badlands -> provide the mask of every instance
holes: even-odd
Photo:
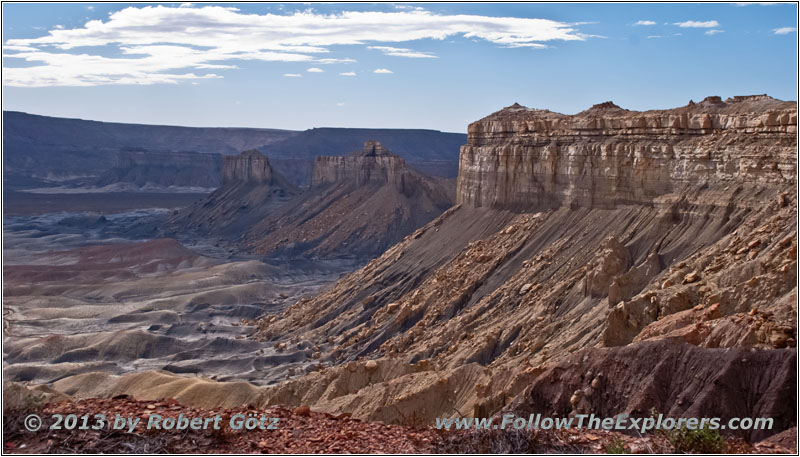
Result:
[[[737,438],[753,444],[796,428],[797,256],[797,104],[760,96],[712,97],[671,110],[629,111],[607,102],[572,116],[512,105],[471,124],[460,157],[455,203],[449,210],[447,184],[404,169],[376,144],[349,158],[317,159],[310,190],[300,192],[287,183],[258,174],[271,190],[254,194],[250,185],[229,194],[248,195],[248,209],[265,210],[257,222],[233,217],[242,204],[226,201],[225,186],[237,180],[225,174],[223,186],[203,202],[174,213],[160,229],[183,233],[181,221],[192,220],[215,236],[231,227],[232,258],[192,250],[181,238],[85,248],[77,237],[26,220],[3,230],[18,241],[4,272],[5,377],[20,388],[51,400],[132,398],[147,402],[177,402],[191,408],[278,408],[405,426],[431,426],[437,417],[488,417],[505,413],[567,416],[582,413],[646,417],[654,410],[672,416],[773,417],[774,429],[739,432]],[[341,262],[319,263],[349,251],[365,257],[380,255],[350,274]],[[365,169],[380,170],[378,191],[361,192]],[[381,192],[392,196],[389,210],[368,200]],[[337,204],[347,220],[333,221],[325,209]],[[409,221],[402,234],[389,232],[398,220]],[[265,166],[252,152],[249,166]],[[357,214],[370,224],[353,223]]]

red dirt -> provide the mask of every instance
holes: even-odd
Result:
[[[306,406],[291,410],[279,406],[257,411],[253,408],[204,410],[180,405],[173,399],[157,402],[144,402],[122,396],[111,399],[89,399],[72,402],[60,402],[47,405],[36,414],[45,419],[44,425],[39,432],[25,432],[22,420],[29,412],[15,414],[8,411],[4,412],[3,453],[23,454],[66,453],[205,453],[209,454],[246,453],[330,453],[334,454],[415,453],[607,453],[616,446],[634,453],[670,453],[674,451],[663,436],[655,435],[636,437],[600,430],[570,430],[519,432],[513,431],[439,431],[430,427],[420,428],[360,421],[345,414],[338,416],[310,411]],[[107,430],[48,430],[54,414],[94,415],[102,412],[111,422],[116,415],[141,419],[134,432]],[[220,430],[146,430],[145,426],[151,414],[174,418],[181,414],[188,418],[222,416]],[[794,454],[789,438],[749,444],[740,439],[728,439],[726,450],[730,453]],[[275,430],[230,430],[229,421],[232,415],[241,414],[279,418]]]
[[[135,452],[156,453],[430,453],[438,434],[432,430],[363,422],[345,415],[337,417],[330,414],[300,411],[296,414],[291,410],[279,407],[257,410],[251,408],[206,410],[182,406],[173,400],[158,402],[146,402],[126,398],[90,399],[73,402],[63,402],[47,405],[39,414],[46,424],[36,433],[24,431],[20,422],[7,417],[5,422],[18,424],[17,429],[4,430],[4,451],[19,453],[125,453]],[[90,414],[90,418],[96,413],[103,413],[111,422],[116,414],[141,419],[134,432],[101,430],[46,430],[52,423],[52,414]],[[220,430],[145,430],[150,414],[176,418],[181,413],[186,417],[211,417],[221,414]],[[275,430],[230,430],[229,418],[239,413],[280,419]]]

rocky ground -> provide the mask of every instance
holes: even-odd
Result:
[[[19,411],[4,412],[3,452],[11,454],[70,453],[229,453],[287,453],[300,454],[323,453],[350,454],[403,453],[407,454],[458,453],[669,453],[703,450],[676,447],[676,441],[663,433],[635,437],[601,430],[523,431],[446,431],[428,427],[413,427],[361,421],[347,414],[337,415],[313,412],[306,406],[290,409],[278,407],[264,408],[219,408],[207,409],[187,407],[171,399],[153,402],[138,401],[125,395],[109,399],[93,399],[54,402],[34,411],[45,420],[39,432],[24,430],[23,413]],[[54,414],[77,416],[103,414],[106,418],[125,417],[141,420],[133,430],[114,430],[108,425],[98,430],[50,430]],[[795,448],[788,433],[770,440],[749,444],[739,439],[728,439],[712,451],[732,453],[788,454]],[[220,430],[146,430],[152,414],[163,418],[212,418],[220,414]],[[266,429],[232,430],[230,420],[237,414],[253,417],[278,418],[277,424],[270,420],[263,421]]]

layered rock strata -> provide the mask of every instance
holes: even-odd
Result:
[[[796,352],[796,320],[796,109],[793,104],[759,96],[721,100],[713,98],[675,110],[636,113],[606,103],[572,117],[513,105],[470,126],[469,142],[462,150],[457,205],[327,291],[261,323],[260,337],[271,342],[310,340],[318,346],[317,360],[335,365],[369,357],[382,366],[424,365],[432,370],[427,382],[452,378],[475,364],[486,367],[471,389],[460,386],[438,406],[415,412],[431,420],[436,414],[485,415],[498,411],[544,370],[571,354],[606,346],[612,359],[619,346],[636,348],[650,341],[676,340],[704,348],[743,348],[776,353],[764,356],[781,363]],[[371,397],[358,403],[359,415],[387,420],[387,410],[399,421],[413,412],[402,405],[427,404],[417,373],[349,390],[347,398]],[[777,395],[749,385],[748,396]],[[619,371],[612,382],[622,386],[626,373]],[[357,406],[340,404],[336,409],[345,412]],[[775,387],[785,401],[789,390]],[[667,382],[682,386],[685,380],[674,379]]]
[[[402,192],[402,177],[408,172],[403,159],[394,155],[379,142],[367,141],[361,151],[348,156],[339,157],[335,156],[324,156],[316,158],[312,174],[312,186],[318,186],[343,182],[352,182],[359,186],[363,186],[370,183],[389,184],[396,185]]]
[[[248,150],[238,155],[225,157],[222,172],[222,178],[223,184],[244,183],[257,183],[272,184],[282,179],[274,172],[267,157],[262,154],[257,150]]]
[[[225,157],[221,173],[223,185],[205,198],[190,206],[181,210],[168,221],[164,228],[169,233],[180,235],[191,233],[219,236],[236,240],[254,224],[301,192],[272,168],[267,157],[255,150],[249,150],[237,155]]]
[[[101,175],[94,184],[98,186],[106,186],[116,184],[131,184],[138,187],[174,187],[215,188],[220,185],[220,177],[223,160],[221,154],[189,152],[163,152],[139,150],[124,150],[119,153],[116,165]]]
[[[532,110],[515,104],[470,125],[467,145],[461,149],[457,202],[477,206],[526,209],[570,205],[593,207],[613,207],[618,204],[651,203],[658,197],[701,182],[756,183],[778,184],[793,179],[796,174],[795,138],[797,131],[796,105],[762,95],[722,100],[718,97],[709,97],[702,102],[675,109],[640,112],[624,110],[609,102],[595,106],[574,116],[569,116],[544,110]]]
[[[315,160],[311,188],[295,199],[254,226],[245,237],[248,247],[258,253],[275,256],[327,258],[344,257],[359,259],[373,258],[417,228],[429,222],[452,205],[453,197],[447,182],[441,179],[426,176],[408,167],[403,159],[393,154],[379,142],[367,141],[361,151],[342,157],[319,157]]]

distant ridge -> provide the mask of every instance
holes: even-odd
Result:
[[[232,128],[203,128],[114,123],[42,116],[12,111],[3,111],[3,151],[4,183],[10,184],[30,182],[33,187],[77,177],[98,177],[116,165],[120,151],[130,149],[166,152],[175,151],[193,151],[203,153],[234,154],[240,151],[282,140],[298,132],[272,129]]]
[[[438,132],[434,130],[405,129],[316,128],[300,132],[267,128],[203,127],[188,127],[117,123],[43,116],[14,111],[3,111],[4,183],[8,186],[18,188],[58,185],[76,178],[97,178],[115,166],[120,151],[132,149],[164,152],[177,151],[191,151],[229,155],[256,148],[270,158],[271,165],[295,185],[309,186],[314,157],[321,155],[336,155],[346,151],[359,149],[364,142],[372,139],[380,141],[415,167],[428,174],[454,178],[457,173],[459,148],[466,142],[466,134]]]

